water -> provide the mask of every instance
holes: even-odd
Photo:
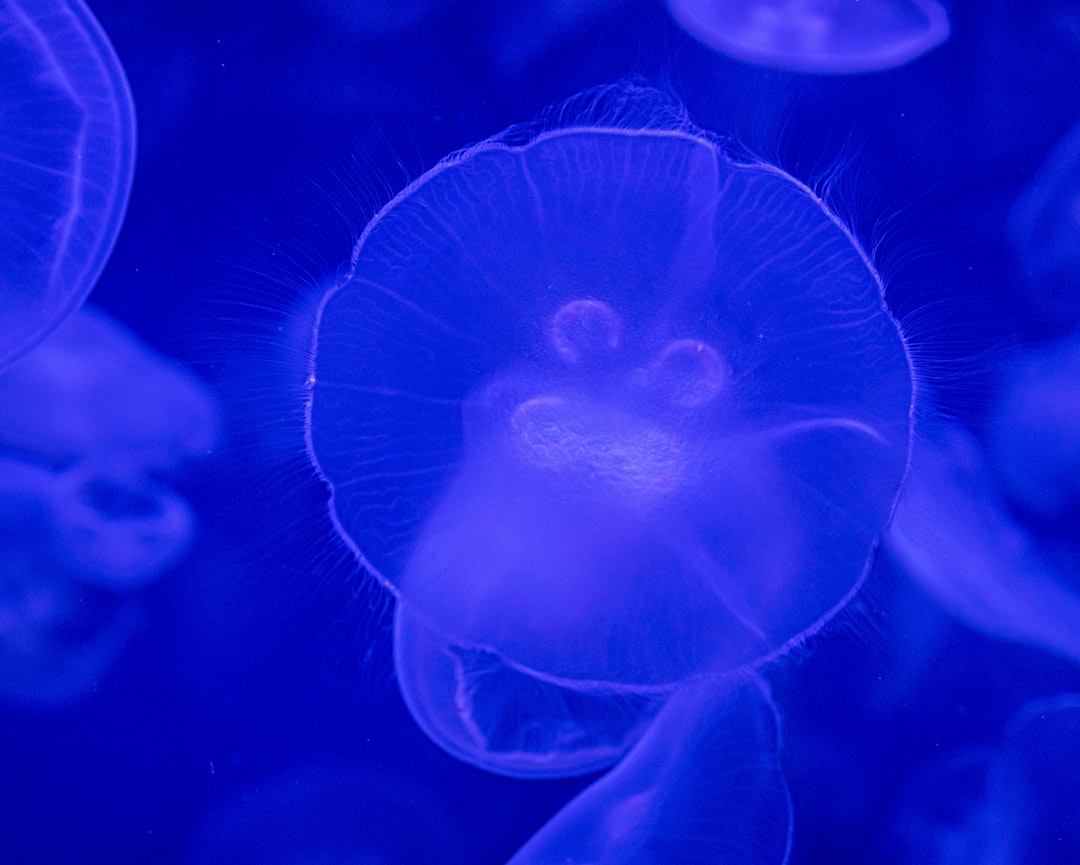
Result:
[[[125,362],[86,343],[9,363],[0,415],[0,682],[0,738],[7,784],[0,830],[3,862],[395,862],[686,861],[673,839],[690,839],[709,861],[830,862],[1026,861],[1075,862],[1069,719],[1080,681],[1068,618],[1076,598],[1076,485],[1068,483],[1070,383],[1055,358],[1071,343],[1068,149],[1080,111],[1075,3],[945,3],[949,30],[898,63],[829,71],[821,54],[794,67],[758,45],[754,57],[727,53],[681,27],[665,4],[608,1],[517,13],[511,4],[409,3],[398,17],[371,3],[357,16],[312,1],[252,12],[240,3],[122,5],[101,0],[92,8],[123,66],[139,116],[137,173],[116,243],[100,242],[91,304],[139,337],[102,327],[133,352]],[[673,591],[668,572],[722,587],[724,621]],[[610,85],[669,94],[621,114],[594,94]],[[314,449],[329,485],[312,469],[304,438],[307,401],[316,414]],[[916,437],[908,487],[903,480],[911,393]],[[373,307],[354,277],[403,299]],[[839,55],[866,57],[866,39],[845,31]],[[824,262],[803,236],[833,238]],[[535,178],[539,200],[522,192],[521,166]],[[910,12],[937,4],[859,4]]]

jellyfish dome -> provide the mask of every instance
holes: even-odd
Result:
[[[13,0],[0,5],[0,115],[5,119],[0,132],[0,303],[0,368],[35,345],[83,302],[102,272],[119,232],[132,182],[135,148],[135,122],[131,95],[119,60],[97,21],[81,0]]]
[[[906,346],[883,301],[882,283],[849,233],[814,192],[773,165],[735,159],[652,90],[623,85],[574,100],[535,126],[519,127],[450,157],[397,195],[368,225],[354,251],[351,270],[321,301],[313,343],[306,431],[312,459],[331,489],[331,518],[365,567],[447,643],[492,653],[519,671],[553,680],[663,688],[698,673],[735,670],[779,654],[821,625],[860,585],[907,468],[913,386]]]
[[[951,30],[945,9],[935,0],[861,0],[857,2],[834,0],[667,0],[671,15],[684,30],[703,44],[739,60],[784,70],[811,73],[866,73],[902,66],[935,48],[947,39]]]

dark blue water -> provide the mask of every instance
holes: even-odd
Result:
[[[42,3],[0,4],[0,103],[9,119],[0,133],[0,358],[21,353],[0,372],[0,862],[221,863],[958,863],[1080,862],[1080,391],[1076,344],[1080,250],[1080,6],[1071,2],[862,3],[870,17],[814,18],[825,4],[588,1],[577,5],[442,2],[92,5],[129,82],[137,119],[135,178],[124,214],[130,122],[108,49],[84,18],[81,49]],[[43,41],[16,37],[29,15]],[[91,284],[91,312],[70,312]]]

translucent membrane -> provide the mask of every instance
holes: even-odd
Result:
[[[516,668],[555,683],[662,688],[699,673],[734,670],[782,652],[814,630],[859,587],[907,465],[912,389],[909,359],[895,323],[884,306],[880,281],[851,237],[813,192],[772,165],[738,163],[649,92],[625,87],[597,97],[596,106],[571,118],[566,108],[546,128],[517,128],[446,160],[395,198],[369,225],[355,251],[352,271],[322,302],[314,342],[308,433],[311,455],[332,489],[332,518],[363,564],[450,645],[492,654]]]
[[[1031,644],[1080,660],[1080,584],[1072,574],[1076,565],[1063,565],[1045,554],[1030,535],[1010,516],[979,444],[961,426],[941,426],[915,444],[912,468],[887,536],[887,548],[912,578],[954,616],[969,626],[994,637]]]
[[[792,810],[787,787],[780,770],[778,722],[765,688],[755,680],[705,678],[688,684],[672,697],[643,737],[619,765],[565,806],[510,860],[509,865],[546,865],[563,862],[668,865],[698,862],[714,865],[779,865],[787,861],[792,829]]]
[[[135,152],[135,122],[131,95],[118,59],[101,27],[81,0],[11,0],[0,5],[0,166],[0,368],[42,340],[48,332],[80,305],[99,278],[119,232],[131,186]]]
[[[0,373],[0,701],[46,706],[61,705],[91,691],[143,617],[132,594],[177,564],[188,548],[196,528],[192,510],[167,481],[186,460],[204,454],[215,442],[219,427],[214,399],[203,384],[178,364],[159,356],[106,314],[84,306],[28,354]]]
[[[780,69],[812,73],[867,73],[901,66],[936,48],[948,38],[951,29],[944,7],[935,0],[668,0],[668,7],[676,22],[701,43],[737,59]]]
[[[1031,515],[1048,520],[1063,520],[1080,515],[1080,336],[1074,336],[1057,344],[1031,351],[1022,356],[1007,370],[1000,395],[988,428],[988,449],[992,464],[1010,498]]]
[[[1009,219],[1009,235],[1017,267],[1018,284],[1041,311],[1059,321],[1076,322],[1080,317],[1080,302],[1077,298],[1076,286],[1080,280],[1080,246],[1076,239],[1080,230],[1080,124],[1076,124],[1054,149],[1015,203]]]
[[[218,435],[217,405],[204,384],[179,363],[160,356],[117,321],[100,311],[88,306],[62,325],[45,343],[0,374],[0,451],[30,454],[53,465],[65,465],[83,459],[150,470],[169,471],[185,459],[201,455],[212,447]]]

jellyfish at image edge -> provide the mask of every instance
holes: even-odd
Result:
[[[541,777],[595,770],[618,760],[663,712],[695,677],[734,672],[782,654],[822,625],[860,586],[906,470],[912,406],[911,368],[903,340],[883,301],[881,282],[850,234],[811,190],[773,166],[734,159],[663,96],[632,84],[578,96],[535,125],[518,127],[446,160],[400,194],[372,220],[355,249],[350,273],[327,293],[319,308],[309,377],[308,442],[313,460],[331,489],[331,516],[360,562],[398,597],[394,656],[403,695],[427,734],[452,754],[491,771]]]
[[[1080,519],[1080,335],[1074,335],[1059,342],[1025,352],[1006,369],[996,406],[991,416],[987,434],[990,461],[1008,497],[1035,519],[1064,524]],[[1080,201],[1078,197],[1077,212],[1080,226]]]
[[[1040,647],[1080,661],[1080,586],[1074,574],[1076,566],[1051,554],[1011,515],[984,452],[974,436],[958,424],[942,422],[919,434],[914,448],[911,471],[886,536],[885,548],[901,569],[958,621],[992,637]]]
[[[217,407],[207,388],[178,363],[160,357],[117,322],[91,307],[82,307],[41,344],[0,373],[0,679],[0,701],[42,707],[61,705],[89,692],[145,617],[135,593],[177,564],[188,549],[196,528],[192,509],[170,482],[189,460],[208,454],[218,435]]]
[[[935,0],[779,0],[668,0],[668,8],[675,21],[689,34],[707,46],[739,60],[774,68],[806,73],[866,73],[898,67],[912,61],[944,43],[951,31],[946,10]]]
[[[967,749],[917,773],[909,788],[894,828],[893,850],[899,852],[904,865],[1072,865],[1080,860],[1080,711],[1080,694],[1066,693],[1031,701],[1011,720],[1001,742],[993,746]]]
[[[1077,123],[1054,149],[1017,199],[1009,216],[1009,238],[1017,270],[1018,283],[1035,307],[1056,321],[1074,325],[1080,318],[1080,303],[1077,299],[1076,286],[1080,280],[1080,173],[1080,123]]]
[[[0,115],[5,119],[0,131],[0,368],[35,345],[82,303],[100,276],[118,235],[131,187],[135,152],[135,119],[130,91],[118,58],[101,27],[81,0],[11,0],[0,5]]]

